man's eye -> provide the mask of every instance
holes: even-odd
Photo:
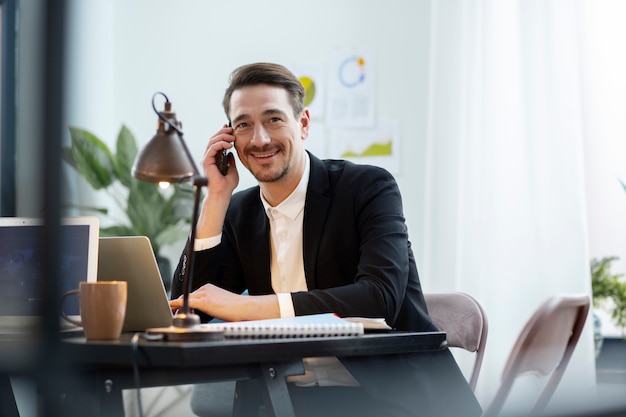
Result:
[[[238,124],[235,127],[236,130],[244,130],[249,127],[248,123],[243,122]]]

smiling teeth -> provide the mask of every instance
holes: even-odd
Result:
[[[256,154],[255,157],[258,158],[267,158],[272,156],[276,153],[269,153],[267,154]]]

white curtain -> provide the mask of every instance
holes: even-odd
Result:
[[[581,92],[580,7],[577,1],[517,0],[436,0],[431,2],[430,86],[425,201],[421,269],[429,291],[464,291],[476,297],[486,308],[490,326],[486,357],[477,392],[482,405],[488,405],[499,383],[506,358],[524,323],[543,300],[554,293],[590,293],[583,159],[583,120]],[[588,404],[595,387],[595,370],[592,340],[592,323],[589,319],[577,350],[552,404],[554,410],[567,404]],[[527,406],[526,396],[544,386],[532,377],[515,387],[509,409],[514,413]]]

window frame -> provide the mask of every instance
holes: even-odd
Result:
[[[0,142],[0,216],[16,216],[16,117],[17,107],[16,90],[17,81],[16,72],[17,58],[17,18],[18,0],[0,0],[0,6],[2,10],[1,30],[2,42],[0,58],[1,62],[1,82]]]

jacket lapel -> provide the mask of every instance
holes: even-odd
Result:
[[[315,289],[317,286],[315,279],[316,273],[316,262],[323,231],[331,201],[328,195],[330,185],[328,171],[323,162],[309,153],[310,161],[310,175],[306,198],[303,225],[303,250],[305,275],[308,289]]]
[[[250,272],[259,279],[255,280],[258,284],[261,291],[268,293],[272,293],[271,280],[271,258],[269,221],[259,197],[257,208],[252,212],[256,214],[248,219],[249,223],[247,228],[249,233],[249,241],[254,243],[249,247],[250,251],[244,258],[249,260],[248,264],[255,270]]]

